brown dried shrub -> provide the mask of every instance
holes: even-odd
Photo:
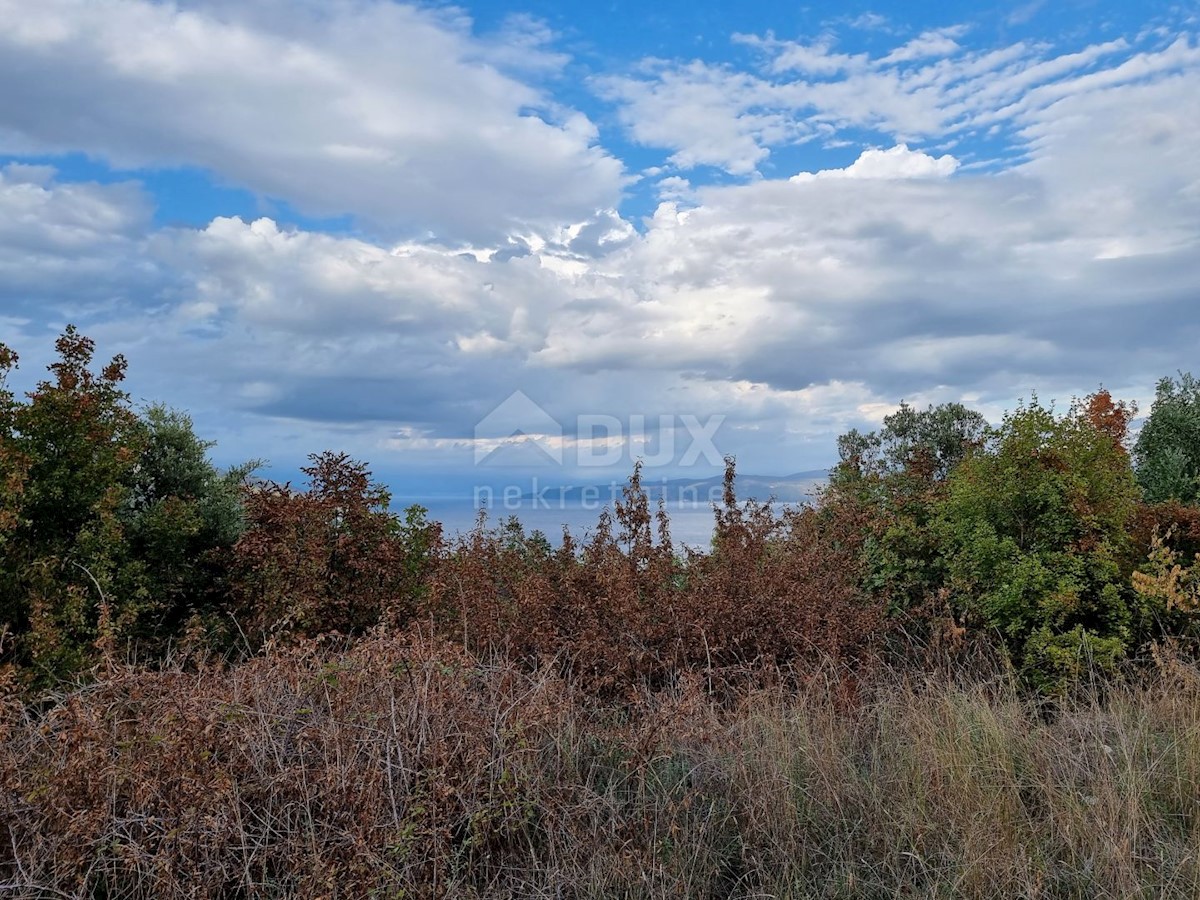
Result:
[[[1050,716],[1007,684],[931,681],[880,671],[862,685],[856,704],[842,702],[842,665],[828,661],[799,693],[777,685],[714,698],[696,673],[665,689],[637,688],[619,702],[599,701],[553,671],[472,656],[454,642],[378,634],[359,641],[306,641],[229,668],[205,666],[194,672],[120,670],[42,710],[9,701],[0,710],[0,888],[14,898],[539,897],[760,897],[911,896],[1004,897],[1195,896],[1200,886],[1200,707],[1194,668],[1188,675],[1065,702]]]
[[[327,633],[360,634],[380,624],[402,627],[409,623],[422,592],[426,575],[441,543],[440,525],[425,522],[422,510],[413,507],[403,522],[389,512],[389,492],[372,481],[369,469],[345,455],[330,452],[311,456],[312,465],[302,469],[311,482],[307,491],[295,491],[290,485],[269,483],[252,486],[245,494],[246,529],[230,554],[229,567],[234,613],[241,630],[257,643],[266,638],[283,639]]]
[[[1139,502],[1130,523],[1130,533],[1132,545],[1132,552],[1139,563],[1145,559],[1151,550],[1154,536],[1171,534],[1171,545],[1174,550],[1189,558],[1200,552],[1200,506],[1188,505],[1174,501],[1152,504]]]
[[[612,519],[603,513],[596,531],[579,547],[568,534],[557,551],[542,540],[525,536],[518,525],[489,530],[481,526],[444,554],[433,575],[423,616],[441,636],[461,641],[471,652],[502,652],[532,665],[553,659],[593,690],[621,693],[641,684],[665,684],[684,672],[705,673],[708,678],[798,670],[832,657],[856,666],[869,659],[887,625],[881,605],[860,592],[861,523],[852,505],[835,503],[779,514],[768,504],[738,504],[734,492],[734,470],[729,461],[724,504],[717,510],[712,552],[679,552],[672,543],[666,510],[652,511],[636,469]]]

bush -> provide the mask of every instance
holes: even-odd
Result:
[[[301,470],[310,478],[307,491],[294,491],[289,484],[262,483],[247,486],[244,495],[246,528],[233,549],[229,564],[235,616],[243,630],[256,645],[269,638],[290,639],[329,632],[356,635],[378,625],[406,627],[423,595],[425,578],[440,546],[440,526],[426,522],[422,508],[412,507],[403,522],[390,514],[388,491],[372,481],[367,467],[343,454],[328,452],[310,456],[311,465]]]
[[[616,703],[596,701],[553,672],[471,655],[438,641],[378,636],[355,643],[301,644],[235,666],[153,672],[117,671],[42,714],[12,706],[0,711],[0,876],[7,897],[237,898],[404,897],[455,898],[597,897],[782,898],[917,897],[1007,898],[1196,897],[1200,887],[1200,673],[1185,666],[1168,677],[1062,701],[1053,717],[1006,681],[919,679],[881,671],[847,704],[840,678],[814,680],[798,693],[767,687],[718,701],[693,677],[654,694],[636,690]]]
[[[985,448],[966,459],[952,474],[937,518],[955,603],[976,623],[995,629],[1021,671],[1038,687],[1056,691],[1088,664],[1108,669],[1135,644],[1140,632],[1131,607],[1128,527],[1136,509],[1138,492],[1123,441],[1124,431],[1095,413],[1102,403],[1076,404],[1061,418],[1035,400],[1010,414],[989,435]],[[1127,410],[1120,415],[1123,422],[1133,413]]]
[[[733,465],[728,461],[724,504],[717,509],[712,552],[679,554],[672,544],[666,513],[652,511],[636,469],[613,517],[604,512],[595,533],[580,546],[567,534],[560,549],[552,550],[540,535],[526,536],[517,522],[490,530],[483,524],[448,550],[434,573],[426,614],[422,616],[444,637],[461,642],[474,653],[501,652],[530,666],[553,660],[589,690],[622,696],[640,685],[669,685],[685,671],[704,673],[711,681],[757,678],[766,670],[805,677],[834,655],[849,667],[870,662],[885,627],[881,606],[860,590],[861,529],[848,504],[777,514],[770,505],[736,502]]]

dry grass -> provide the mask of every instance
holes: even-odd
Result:
[[[848,696],[839,678],[814,676],[802,693],[764,686],[717,701],[696,675],[619,702],[580,694],[558,675],[479,661],[453,645],[378,636],[348,648],[314,644],[268,654],[231,669],[115,673],[41,711],[12,702],[6,709],[0,751],[0,885],[8,897],[1030,897],[1193,897],[1200,891],[1200,694],[1191,671],[1064,705],[1052,713],[1031,705],[1002,683],[911,682],[891,675]]]

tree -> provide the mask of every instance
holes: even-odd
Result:
[[[134,465],[141,446],[141,430],[120,383],[125,377],[126,361],[117,355],[97,373],[91,370],[95,344],[70,325],[56,341],[58,359],[48,367],[53,378],[41,381],[22,404],[8,392],[4,397],[4,455],[11,478],[20,471],[20,486],[7,513],[11,524],[0,582],[0,619],[14,635],[13,658],[22,666],[34,665],[46,676],[69,674],[86,666],[102,633],[114,620],[110,599],[122,530],[117,515],[123,498],[122,484]],[[16,366],[16,355],[4,347],[8,367]]]
[[[865,587],[875,595],[885,595],[893,613],[915,610],[937,595],[945,580],[945,565],[939,536],[930,526],[936,505],[944,494],[946,479],[968,456],[982,445],[987,423],[983,416],[959,403],[942,404],[919,411],[902,402],[898,411],[884,419],[881,431],[864,434],[855,430],[838,438],[840,461],[831,478],[831,491],[842,499],[862,505],[867,513],[864,559]]]
[[[214,443],[197,437],[189,416],[161,405],[151,405],[142,412],[141,453],[126,479],[124,497],[117,514],[124,532],[123,563],[113,588],[129,613],[137,608],[137,622],[129,621],[126,631],[152,653],[158,653],[165,643],[178,637],[189,619],[208,617],[223,600],[225,560],[219,555],[233,546],[244,528],[241,489],[245,480],[259,464],[254,461],[220,472],[207,456]]]
[[[1034,400],[1011,413],[988,436],[987,445],[954,470],[937,518],[955,602],[968,618],[998,631],[1018,667],[1041,689],[1058,689],[1090,665],[1111,666],[1134,643],[1138,626],[1130,602],[1127,526],[1136,508],[1138,493],[1127,454],[1112,428],[1099,426],[1095,412],[1104,401],[1077,403],[1061,418]]]
[[[1189,373],[1182,373],[1178,381],[1168,377],[1159,381],[1151,412],[1140,432],[1134,451],[1138,481],[1148,502],[1155,503],[1176,500],[1191,504],[1200,503],[1200,382]]]
[[[0,344],[0,543],[5,549],[0,568],[0,629],[10,632],[7,659],[23,670],[27,681],[52,682],[87,669],[103,650],[137,652],[144,657],[154,657],[176,638],[185,619],[211,603],[219,573],[210,563],[211,553],[234,542],[240,529],[240,505],[234,486],[245,470],[220,474],[206,458],[209,445],[196,437],[186,417],[155,406],[139,417],[121,386],[127,365],[120,355],[94,372],[94,342],[69,325],[56,342],[57,360],[48,367],[51,375],[20,401],[6,387],[7,376],[17,364],[17,354]]]
[[[1102,388],[1095,393],[1089,396],[1084,403],[1079,404],[1079,410],[1088,423],[1097,431],[1108,436],[1115,446],[1126,452],[1126,443],[1130,424],[1138,412],[1137,403],[1124,401],[1115,401],[1108,390]]]
[[[900,408],[883,420],[883,428],[878,432],[863,433],[853,430],[838,439],[840,461],[835,477],[845,478],[910,474],[928,481],[945,479],[953,469],[969,452],[980,444],[988,423],[981,414],[958,403],[939,404],[920,411],[902,402]]]
[[[17,528],[21,520],[22,501],[28,475],[28,460],[18,447],[15,439],[18,404],[7,385],[8,376],[18,363],[18,355],[6,346],[0,343],[0,549],[4,548]]]

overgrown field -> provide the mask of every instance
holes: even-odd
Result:
[[[1200,889],[1200,675],[1188,666],[1169,666],[1149,684],[1093,690],[1050,706],[1020,694],[1006,678],[909,677],[890,671],[856,682],[832,665],[797,684],[711,687],[699,675],[604,702],[554,672],[478,660],[453,644],[380,636],[344,648],[318,644],[272,652],[233,668],[112,672],[44,712],[9,705],[0,752],[0,858],[5,896],[20,897],[996,897],[1195,897]]]

